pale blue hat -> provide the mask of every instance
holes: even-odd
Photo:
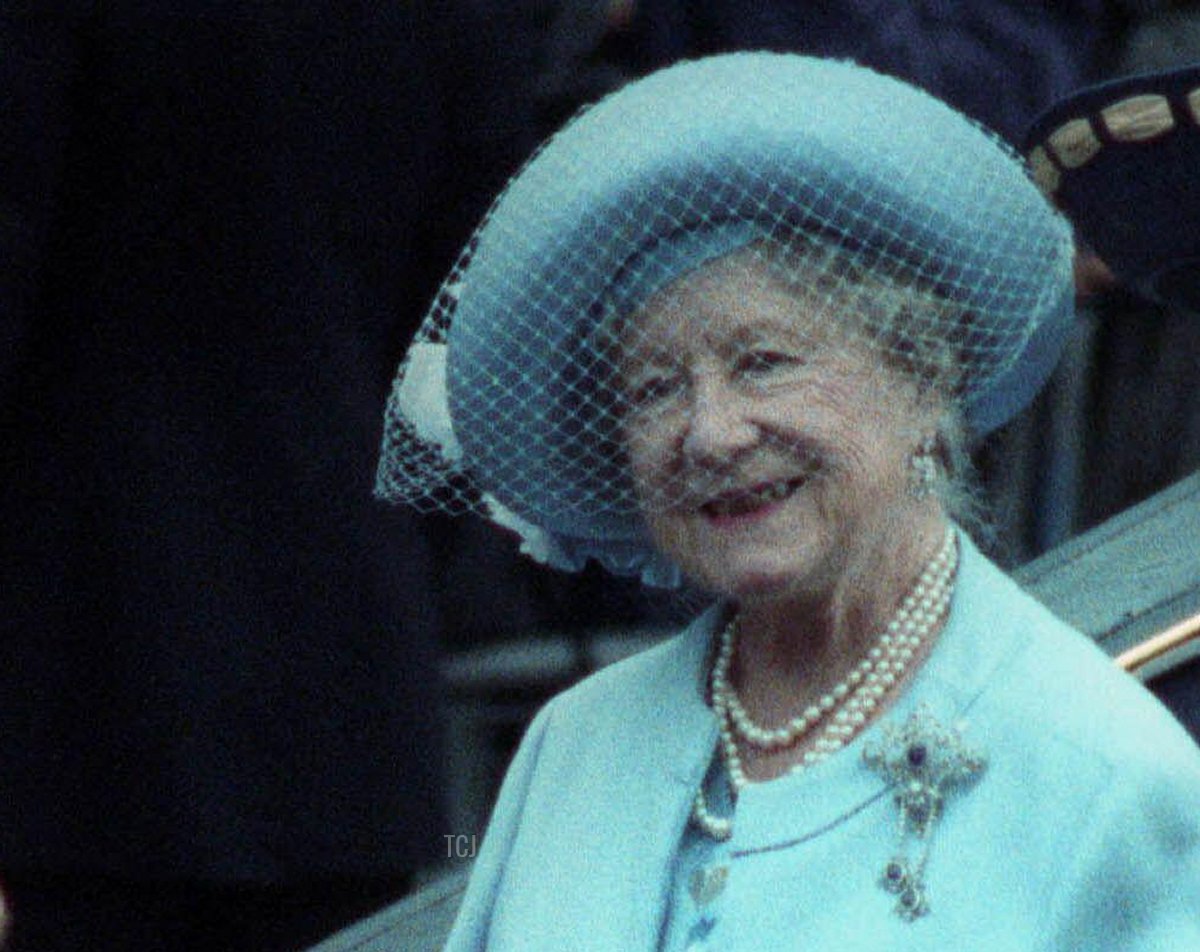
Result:
[[[597,324],[638,307],[650,294],[698,265],[756,241],[808,235],[870,262],[886,260],[911,273],[967,315],[952,330],[963,365],[958,395],[968,426],[981,435],[1011,419],[1041,388],[1059,356],[1073,317],[1071,231],[1029,178],[1022,163],[1001,141],[935,98],[907,84],[848,62],[772,53],[736,53],[678,64],[628,85],[579,115],[541,149],[503,191],[447,281],[401,370],[389,409],[378,491],[385,498],[433,508],[475,508],[522,533],[532,554],[561,567],[578,567],[591,556],[615,571],[669,584],[676,576],[647,543],[612,426],[611,372],[595,345]]]

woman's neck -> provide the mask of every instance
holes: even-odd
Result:
[[[839,682],[862,659],[942,544],[947,523],[941,514],[892,533],[881,533],[873,545],[860,548],[830,591],[813,595],[750,602],[739,604],[737,646],[732,675],[746,705],[769,721],[790,716],[797,704],[807,704]]]

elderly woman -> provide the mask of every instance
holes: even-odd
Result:
[[[972,545],[966,441],[1012,418],[1049,374],[1072,316],[1070,232],[998,141],[928,95],[852,64],[773,54],[736,54],[681,64],[632,84],[580,115],[537,154],[500,197],[447,282],[402,368],[390,407],[380,493],[412,504],[481,512],[521,536],[526,553],[567,570],[592,559],[661,587],[689,584],[712,595],[712,606],[675,638],[590,678],[545,706],[529,730],[504,783],[449,949],[1200,949],[1200,754],[1171,717],[1095,648],[1023,593]]]

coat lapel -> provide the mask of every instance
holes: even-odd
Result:
[[[606,919],[613,927],[607,942],[588,942],[595,948],[656,949],[669,894],[674,861],[695,792],[709,764],[717,738],[717,724],[703,697],[709,650],[719,610],[704,614],[663,653],[636,695],[627,699],[631,708],[621,718],[620,742],[606,758],[612,782],[605,789],[617,822],[604,834],[601,863],[609,867],[596,877],[613,887],[611,895],[596,898],[612,912]]]

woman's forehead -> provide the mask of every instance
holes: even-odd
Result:
[[[751,343],[764,337],[797,345],[814,346],[848,338],[850,328],[830,297],[806,286],[802,278],[787,280],[768,262],[751,252],[743,252],[712,262],[680,278],[653,295],[622,324],[622,349],[627,353],[703,344],[715,346]]]

